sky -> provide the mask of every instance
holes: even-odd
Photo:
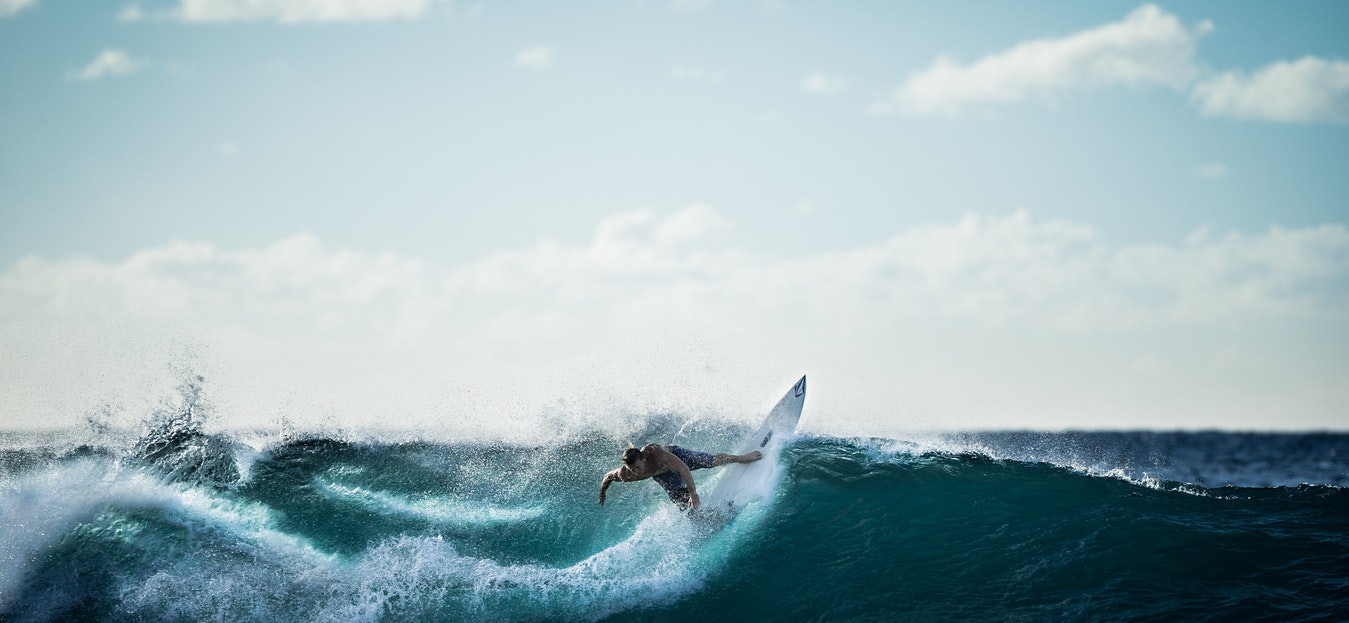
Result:
[[[754,418],[805,373],[811,386],[802,428],[831,434],[890,435],[929,429],[1349,429],[1349,3],[1075,2],[972,3],[747,1],[455,2],[440,0],[178,0],[93,3],[62,0],[0,0],[0,429],[78,426],[90,418],[135,418],[153,410],[185,375],[203,375],[216,426],[315,425],[537,430],[641,414]]]

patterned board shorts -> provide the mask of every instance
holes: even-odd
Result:
[[[673,501],[683,506],[689,502],[689,493],[686,485],[678,473],[672,469],[651,477],[662,486]],[[714,460],[714,454],[683,448],[672,444],[668,450],[686,464],[690,471],[711,467]]]

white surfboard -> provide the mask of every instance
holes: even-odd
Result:
[[[806,390],[806,379],[804,375],[778,402],[758,429],[748,435],[734,448],[734,452],[741,454],[757,450],[763,454],[762,460],[748,464],[733,464],[721,468],[723,472],[707,496],[701,496],[704,507],[737,510],[749,502],[772,493],[781,474],[779,459],[783,448],[795,435],[795,430],[802,412]]]

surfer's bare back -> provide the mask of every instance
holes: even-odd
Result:
[[[740,455],[719,453],[715,455],[674,445],[647,444],[640,449],[631,446],[622,453],[623,465],[605,474],[602,481],[599,496],[599,504],[604,504],[608,487],[615,481],[632,482],[652,478],[663,487],[671,499],[682,509],[699,508],[700,502],[691,470],[720,466],[732,463],[750,463],[762,459],[762,454],[758,450]]]

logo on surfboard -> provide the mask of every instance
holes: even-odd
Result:
[[[806,384],[806,380],[804,376],[793,388],[794,392],[794,397],[800,398],[805,392]]]

